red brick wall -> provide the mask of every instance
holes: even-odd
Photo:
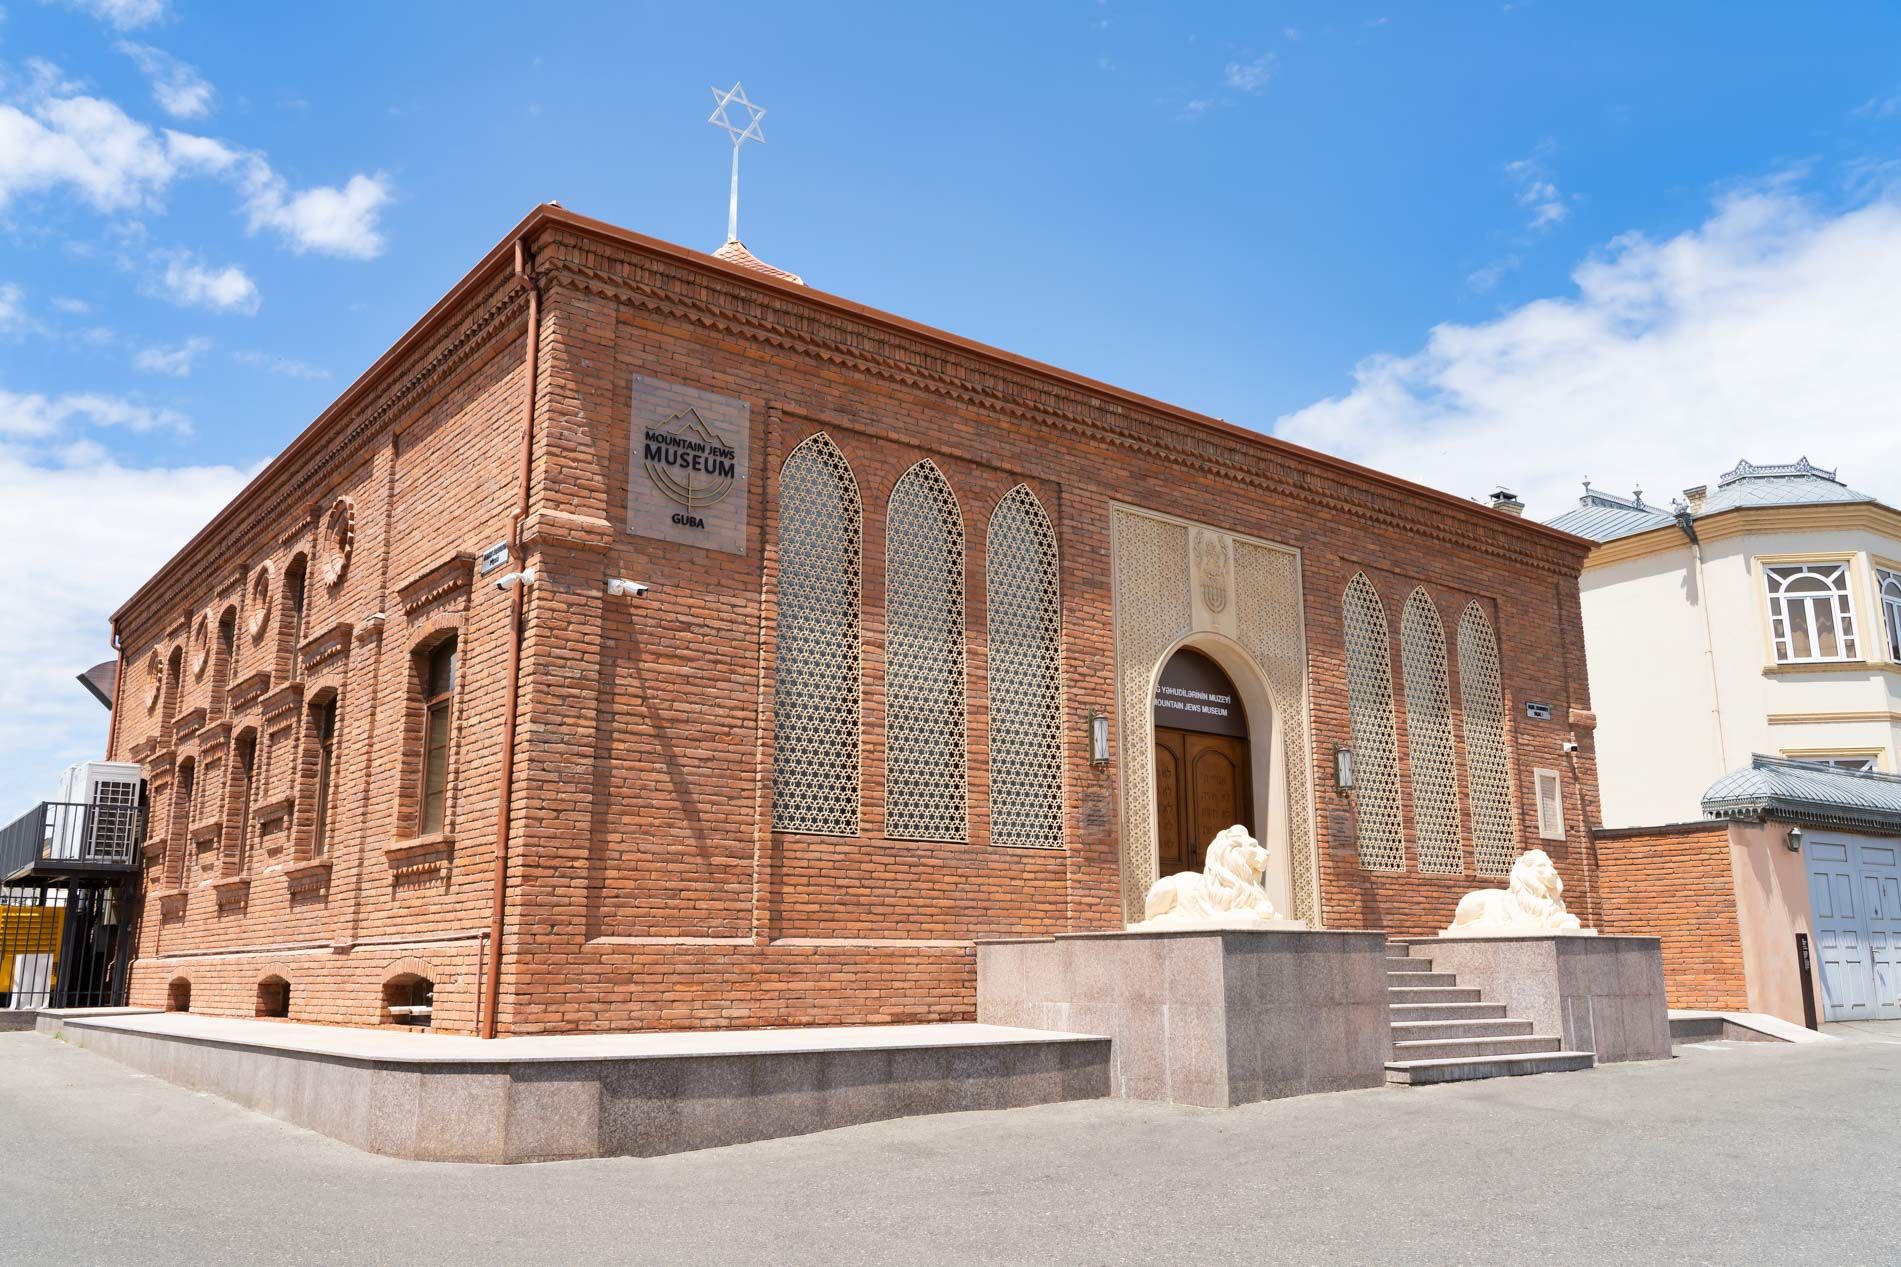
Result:
[[[1445,926],[1472,873],[1452,878],[1403,873],[1369,874],[1333,842],[1332,748],[1347,741],[1339,598],[1354,570],[1367,570],[1387,605],[1397,683],[1399,611],[1413,584],[1427,585],[1448,629],[1457,730],[1456,624],[1465,602],[1480,601],[1498,630],[1524,840],[1536,842],[1531,767],[1566,771],[1567,842],[1549,842],[1576,912],[1595,923],[1596,883],[1577,844],[1596,809],[1590,732],[1576,758],[1560,755],[1570,710],[1590,707],[1577,631],[1577,547],[1480,507],[1464,507],[1317,459],[695,261],[558,224],[535,234],[535,269],[544,295],[528,558],[542,578],[527,596],[500,1017],[509,1032],[967,1018],[974,1008],[972,937],[1112,926],[1121,916],[1114,767],[1088,763],[1086,721],[1115,704],[1108,537],[1112,501],[1166,512],[1301,549],[1310,678],[1312,780],[1324,923],[1416,934]],[[133,989],[148,1003],[181,971],[194,978],[194,1008],[247,1014],[266,960],[292,965],[293,1017],[372,1022],[390,960],[413,955],[446,965],[437,981],[444,1026],[472,1025],[490,892],[508,599],[485,581],[441,588],[454,560],[506,536],[519,440],[523,302],[501,275],[469,291],[435,336],[413,341],[361,405],[323,422],[327,445],[265,480],[122,614],[128,665],[118,748],[147,762],[162,816],[168,764],[202,753],[202,738],[174,745],[143,703],[146,654],[167,655],[187,623],[312,541],[336,496],[351,497],[358,525],[349,569],[333,590],[314,571],[304,637],[351,621],[348,655],[303,682],[306,698],[333,687],[342,702],[330,869],[295,867],[312,797],[303,785],[285,845],[253,853],[244,900],[220,902],[213,880],[167,895],[154,862]],[[846,840],[770,831],[776,480],[790,447],[823,429],[851,461],[864,506],[861,834]],[[884,510],[895,480],[925,456],[938,463],[959,500],[965,536],[970,840],[926,843],[883,838]],[[1062,548],[1066,848],[1008,849],[990,846],[983,541],[995,503],[1018,482],[1031,485],[1054,522]],[[625,530],[634,373],[746,399],[752,418],[747,550],[735,556],[634,537]],[[413,650],[452,629],[464,640],[450,829],[441,840],[413,839]],[[603,584],[617,575],[653,583],[646,599],[608,598]],[[240,729],[272,699],[225,709]],[[178,712],[209,703],[188,675]],[[1525,721],[1532,700],[1553,705],[1554,722]]]
[[[1602,931],[1611,933],[1660,936],[1668,999],[1672,1007],[1747,1011],[1748,1001],[1727,824],[1702,822],[1658,828],[1598,831],[1595,844],[1603,893]]]

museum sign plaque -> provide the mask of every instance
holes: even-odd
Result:
[[[632,420],[628,528],[635,535],[737,554],[745,554],[750,423],[749,405],[744,401],[636,375],[632,380]]]

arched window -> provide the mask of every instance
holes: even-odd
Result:
[[[308,722],[315,762],[313,827],[309,857],[316,860],[328,855],[328,837],[335,758],[337,696],[330,692],[311,706]]]
[[[168,985],[166,1010],[174,1012],[189,1012],[191,1008],[191,983],[188,978],[178,977],[171,980]]]
[[[277,646],[275,656],[277,673],[288,680],[295,667],[295,652],[302,636],[303,617],[306,599],[307,557],[300,553],[295,555],[285,569],[278,608]]]
[[[182,686],[184,651],[182,646],[175,646],[168,657],[164,680],[161,719],[161,732],[166,743],[172,742],[172,727],[177,717],[178,707]]]
[[[1848,566],[1845,562],[1768,567],[1766,571],[1774,652],[1778,663],[1856,659],[1857,639],[1851,602]]]
[[[255,1015],[261,1018],[289,1018],[290,983],[281,976],[273,974],[260,981],[257,987]]]
[[[927,460],[912,466],[896,483],[888,506],[886,552],[886,678],[885,831],[891,838],[954,841],[967,839],[964,611],[964,530],[956,499],[938,468]]]
[[[989,682],[989,769],[992,844],[1059,847],[1063,844],[1063,756],[1061,703],[1061,650],[1060,571],[1055,533],[1038,499],[1027,486],[1017,485],[1000,501],[989,522],[986,549],[987,637]]]
[[[221,713],[225,707],[226,693],[231,680],[235,649],[238,614],[235,605],[227,607],[220,617],[216,632],[213,654],[211,691],[214,711]]]
[[[179,762],[173,784],[169,839],[166,852],[166,879],[168,888],[177,889],[189,878],[185,875],[186,863],[192,852],[189,837],[195,792],[196,763],[194,758],[188,757]]]
[[[458,673],[457,640],[452,635],[419,657],[422,713],[418,818],[418,833],[426,836],[445,830],[447,791],[450,780],[450,752],[453,729],[453,709]]]
[[[384,1023],[428,1028],[432,1025],[434,982],[415,973],[403,973],[385,982],[382,993]]]
[[[1885,569],[1877,569],[1877,576],[1883,613],[1888,656],[1891,661],[1901,664],[1901,572]]]
[[[1438,610],[1424,587],[1414,589],[1403,608],[1401,637],[1405,708],[1419,871],[1427,873],[1459,874],[1462,870],[1460,817],[1445,636]]]
[[[235,823],[226,821],[226,840],[232,841],[232,853],[224,861],[224,872],[229,875],[243,875],[248,868],[252,828],[251,820],[256,780],[257,734],[255,730],[246,730],[235,741],[235,758],[231,772],[232,785],[227,804],[235,813]]]
[[[1363,868],[1397,872],[1404,868],[1404,843],[1391,664],[1389,629],[1379,595],[1364,573],[1355,573],[1344,594],[1343,611],[1359,859]]]
[[[1491,625],[1483,609],[1475,602],[1467,605],[1459,621],[1458,642],[1461,696],[1477,873],[1483,876],[1507,876],[1518,853],[1519,842],[1497,642]]]
[[[857,485],[843,454],[827,436],[817,433],[798,445],[785,461],[780,476],[775,659],[775,727],[773,773],[773,826],[775,831],[848,836],[859,832],[861,644],[860,636],[861,506]]]

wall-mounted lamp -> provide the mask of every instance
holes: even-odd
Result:
[[[1106,765],[1110,759],[1109,736],[1109,720],[1107,716],[1099,713],[1089,717],[1089,741],[1091,762],[1096,765]]]
[[[1803,837],[1803,829],[1798,825],[1792,825],[1789,829],[1785,841],[1785,846],[1790,852],[1799,853],[1802,847]]]
[[[1341,746],[1334,749],[1334,766],[1336,789],[1343,792],[1351,790],[1353,786],[1353,760],[1351,748]]]

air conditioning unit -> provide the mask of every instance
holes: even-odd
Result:
[[[80,763],[65,770],[60,777],[58,795],[48,809],[42,856],[53,859],[107,862],[134,862],[138,831],[139,802],[142,771],[138,763],[97,761]]]

